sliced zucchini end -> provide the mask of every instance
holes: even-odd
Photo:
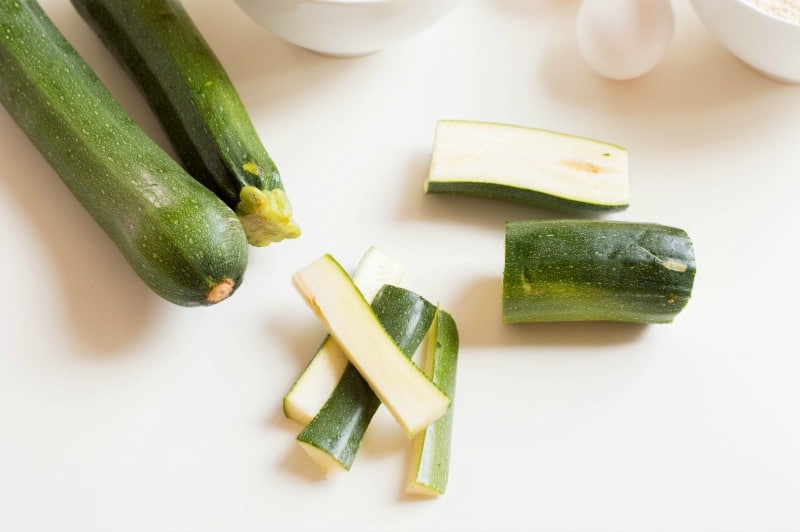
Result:
[[[292,209],[287,194],[281,189],[261,190],[253,186],[244,186],[240,193],[240,201],[236,208],[236,212],[245,230],[249,243],[254,246],[261,247],[286,239],[297,238],[302,233],[299,227],[292,217]]]
[[[331,455],[315,446],[300,440],[297,440],[299,445],[320,468],[321,470],[326,476],[333,473],[347,471],[348,469]]]

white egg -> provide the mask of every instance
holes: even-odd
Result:
[[[577,42],[581,54],[590,67],[602,76],[613,79],[632,79],[643,75],[652,70],[667,53],[674,31],[674,16],[670,0],[584,0],[579,9],[576,22]]]

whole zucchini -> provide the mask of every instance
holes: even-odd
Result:
[[[157,293],[169,301],[186,306],[213,304],[228,296],[239,286],[247,261],[247,240],[235,214],[218,198],[194,179],[133,122],[89,67],[53,24],[35,0],[0,0],[0,100],[18,124],[53,167],[69,189],[119,247],[134,270]]]
[[[692,242],[684,230],[657,224],[599,220],[531,220],[506,223],[505,269],[503,275],[503,322],[608,320],[644,323],[669,323],[687,304],[692,292],[696,268]]]
[[[300,230],[292,218],[292,210],[278,170],[263,145],[237,92],[223,67],[178,0],[71,0],[78,12],[97,33],[102,41],[136,80],[163,125],[188,172],[222,198],[239,216],[251,245],[260,246],[300,235]]]

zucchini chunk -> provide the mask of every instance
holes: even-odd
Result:
[[[380,405],[380,401],[367,382],[352,364],[347,364],[338,383],[318,413],[297,436],[298,443],[326,473],[350,469],[369,423]],[[426,336],[432,324],[436,309],[431,303],[413,292],[391,285],[384,285],[373,300],[372,309],[382,326],[404,354],[410,358]]]
[[[435,496],[444,494],[448,483],[454,403],[452,402],[447,414],[435,421],[414,438],[408,480],[406,487],[407,492],[420,495]],[[434,383],[440,387],[453,401],[455,397],[456,377],[459,343],[457,326],[451,315],[438,308],[429,336],[425,352],[425,370]]]
[[[54,25],[35,0],[0,0],[0,100],[12,117],[50,164],[71,192],[117,245],[135,271],[150,288],[168,301],[184,306],[209,305],[225,299],[239,287],[246,266],[248,249],[245,234],[235,214],[218,198],[194,179],[134,123],[90,68]]]
[[[310,422],[323,406],[341,377],[348,363],[347,359],[334,339],[328,335],[324,340],[315,355],[295,382],[283,400],[283,409],[285,416],[303,425]],[[383,285],[399,283],[403,276],[404,267],[398,262],[385,255],[374,247],[370,247],[359,262],[353,277],[353,282],[367,301],[372,301]]]
[[[97,33],[102,41],[138,83],[149,103],[159,118],[188,172],[223,199],[239,216],[251,245],[261,246],[300,235],[300,229],[293,219],[291,206],[276,165],[266,151],[240,97],[223,66],[178,0],[71,0],[77,11]]]
[[[411,437],[445,414],[451,401],[401,350],[381,325],[371,308],[342,267],[327,253],[293,275],[293,283],[306,302],[315,312],[346,355],[404,430]]]
[[[680,229],[656,224],[593,220],[568,220],[538,221],[507,222],[505,238],[505,266],[503,276],[503,322],[605,320],[644,323],[669,323],[686,305],[691,295],[696,269],[693,245],[687,233]]]
[[[442,120],[437,123],[429,170],[425,183],[425,193],[451,193],[503,200],[556,210],[581,212],[624,210],[629,204],[628,154],[625,148],[603,142],[556,132],[511,125],[472,121]]]

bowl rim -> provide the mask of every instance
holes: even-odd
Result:
[[[760,16],[766,17],[781,24],[783,24],[800,29],[800,21],[796,21],[781,17],[771,12],[757,6],[749,0],[735,0],[738,4]]]

